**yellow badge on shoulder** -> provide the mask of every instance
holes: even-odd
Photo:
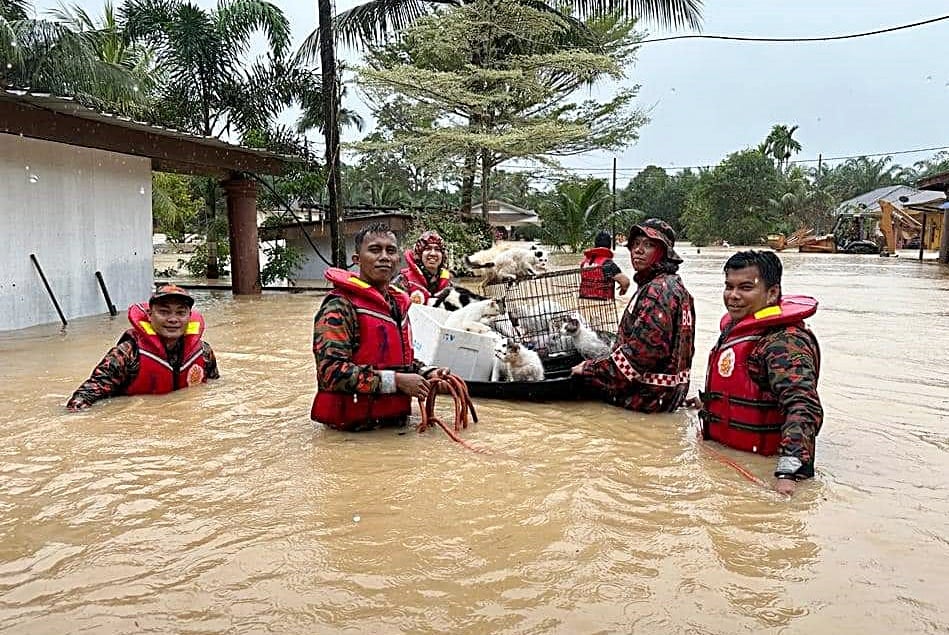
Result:
[[[721,376],[727,378],[732,375],[735,367],[735,354],[733,349],[729,348],[720,357],[718,363],[718,371]]]
[[[187,374],[187,384],[191,386],[199,384],[203,381],[204,377],[204,369],[200,366],[196,364],[192,366],[189,370]]]

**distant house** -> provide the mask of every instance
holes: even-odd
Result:
[[[878,188],[842,202],[836,208],[835,215],[842,213],[864,212],[871,215],[879,216],[881,211],[878,201],[883,200],[902,208],[901,197],[919,199],[919,197],[925,198],[935,193],[927,192],[903,185],[896,185]]]
[[[269,222],[259,230],[261,239],[265,241],[284,241],[288,247],[293,247],[303,254],[304,260],[294,277],[297,283],[315,286],[329,286],[323,275],[331,265],[332,253],[327,208],[321,204],[293,204],[293,217],[285,212],[275,215],[281,220]],[[412,218],[410,210],[399,207],[357,206],[347,206],[343,208],[341,228],[347,259],[354,251],[354,236],[362,228],[372,224],[383,223],[389,226],[399,241],[403,240]]]
[[[501,227],[508,228],[532,225],[539,225],[541,221],[537,216],[536,212],[522,208],[501,200],[489,200],[487,204],[488,223],[493,227]],[[473,206],[470,213],[472,217],[482,217],[482,205]]]
[[[924,226],[924,239],[933,245],[939,243],[939,261],[945,264],[949,264],[949,210],[946,202],[940,203],[930,202],[932,203],[915,206],[922,212]],[[944,198],[949,194],[949,171],[924,178],[917,183],[922,189],[942,194]]]

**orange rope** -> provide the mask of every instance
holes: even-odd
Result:
[[[697,441],[701,449],[720,462],[732,468],[750,482],[757,484],[769,490],[769,485],[746,468],[726,455],[716,450],[706,443],[699,432],[697,436]]]
[[[430,389],[426,399],[419,397],[418,401],[421,412],[421,420],[417,428],[419,433],[425,432],[433,423],[438,425],[452,440],[472,451],[483,454],[491,454],[489,450],[472,445],[457,435],[458,431],[467,428],[469,410],[474,423],[478,421],[477,413],[471,400],[466,383],[459,377],[452,375],[445,377],[437,377],[429,380]],[[446,392],[452,396],[454,403],[454,417],[453,426],[449,427],[435,414],[434,407],[440,388],[444,388]]]

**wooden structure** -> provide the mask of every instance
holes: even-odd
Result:
[[[925,222],[928,218],[928,215],[931,211],[934,217],[936,213],[941,213],[941,226],[939,240],[939,262],[945,264],[949,264],[949,212],[945,209],[944,205],[939,205],[937,209],[930,209],[924,210],[928,214],[923,216],[923,234],[926,235],[926,230],[929,224]],[[945,172],[919,180],[917,184],[920,189],[939,191],[944,193],[949,199],[949,172]],[[937,222],[935,216],[932,222]]]

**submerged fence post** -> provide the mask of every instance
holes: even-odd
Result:
[[[100,271],[96,271],[95,274],[105,300],[111,317],[114,317],[118,314],[115,306],[112,302],[102,275]]]
[[[30,258],[35,266],[58,314],[62,323],[63,327],[67,327],[67,321],[54,294],[42,269],[35,255],[36,254],[30,254]]]

